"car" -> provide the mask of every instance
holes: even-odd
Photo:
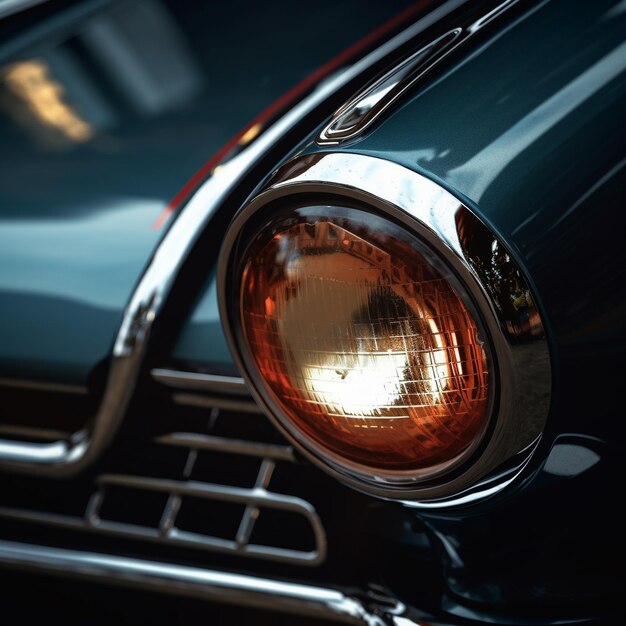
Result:
[[[97,623],[165,623],[193,619],[224,623],[413,625],[622,623],[625,545],[620,493],[624,478],[623,373],[625,337],[626,6],[623,0],[515,0],[270,3],[182,0],[22,0],[0,3],[0,485],[0,566],[5,616]]]

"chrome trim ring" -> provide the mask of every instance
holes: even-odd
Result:
[[[527,281],[509,249],[472,211],[449,192],[431,180],[398,164],[374,157],[347,153],[326,153],[296,157],[278,170],[268,187],[238,213],[227,231],[218,266],[218,291],[221,319],[236,362],[257,400],[277,426],[303,453],[333,476],[355,488],[382,497],[411,500],[448,499],[496,475],[511,477],[511,467],[504,474],[501,469],[515,457],[519,468],[526,464],[542,433],[547,419],[551,385],[550,358],[542,321]],[[432,249],[461,281],[479,312],[490,339],[498,384],[489,435],[472,460],[455,473],[442,475],[440,479],[399,484],[376,477],[366,480],[336,464],[315,446],[299,437],[281,415],[279,404],[261,380],[245,342],[241,340],[239,310],[236,304],[238,289],[233,289],[234,254],[244,228],[252,216],[261,211],[270,213],[277,202],[311,205],[337,202],[338,198],[345,206],[365,204],[377,213],[401,225]],[[478,239],[489,244],[476,249],[472,242]],[[491,482],[490,495],[498,491]],[[504,269],[509,280],[501,278]],[[503,478],[501,485],[511,482]]]

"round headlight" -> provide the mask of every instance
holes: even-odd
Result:
[[[239,301],[242,347],[264,392],[279,409],[275,415],[291,434],[330,463],[352,473],[399,482],[431,477],[461,463],[476,447],[487,428],[491,405],[490,357],[478,316],[459,282],[425,244],[390,221],[365,210],[335,206],[308,206],[288,209],[271,216],[242,248],[234,279]]]
[[[471,490],[493,493],[527,462],[545,424],[549,394],[549,360],[540,315],[523,274],[499,238],[461,202],[437,184],[398,165],[365,155],[331,154],[298,156],[276,173],[272,184],[239,212],[229,228],[221,254],[218,287],[222,320],[238,365],[260,404],[295,445],[329,472],[353,486],[378,495],[446,502]]]

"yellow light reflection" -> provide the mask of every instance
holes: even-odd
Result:
[[[63,85],[52,78],[49,67],[43,60],[37,59],[14,63],[4,72],[3,79],[9,90],[22,101],[31,115],[37,122],[45,127],[62,133],[68,140],[78,143],[84,142],[92,138],[94,134],[94,129],[88,122],[83,119],[75,109],[64,100],[66,94]]]
[[[262,129],[262,125],[260,123],[256,123],[249,128],[238,140],[239,145],[246,145],[256,138]]]

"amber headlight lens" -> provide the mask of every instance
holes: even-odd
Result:
[[[253,234],[239,244],[241,252],[235,278],[238,282],[240,341],[254,379],[283,426],[311,452],[336,469],[374,481],[398,482],[426,480],[459,464],[475,450],[487,428],[490,415],[492,388],[489,349],[477,316],[459,281],[427,245],[398,225],[362,209],[321,206],[285,210],[247,230]]]

